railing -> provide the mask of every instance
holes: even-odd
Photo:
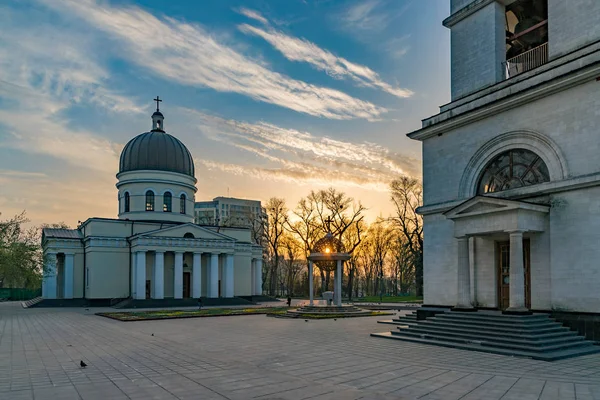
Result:
[[[548,43],[544,43],[544,44],[520,54],[519,55],[508,60],[504,63],[506,79],[510,78],[522,73],[538,67],[548,62]]]

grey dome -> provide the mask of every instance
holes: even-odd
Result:
[[[195,170],[192,156],[184,144],[176,138],[160,130],[154,130],[154,131],[143,133],[130,140],[125,146],[121,154],[120,161],[119,173],[124,172],[142,170],[154,170],[176,172],[194,177]]]

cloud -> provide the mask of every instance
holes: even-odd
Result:
[[[113,7],[90,0],[39,0],[62,13],[72,13],[117,39],[122,46],[113,46],[120,49],[120,55],[157,75],[185,85],[208,87],[217,91],[238,93],[260,101],[273,104],[306,114],[333,119],[345,119],[362,118],[375,121],[388,110],[372,103],[352,97],[340,91],[303,82],[273,71],[243,55],[219,41],[198,24],[190,24],[167,17],[159,18],[136,7]]]
[[[264,122],[251,123],[227,119],[187,109],[186,111],[192,121],[196,119],[200,129],[206,137],[255,155],[262,161],[275,167],[265,167],[261,165],[244,165],[204,159],[197,162],[205,167],[239,175],[244,175],[259,179],[309,184],[336,185],[367,188],[378,191],[386,191],[390,181],[402,175],[417,176],[420,172],[420,164],[417,160],[392,152],[381,146],[370,143],[352,143],[325,137],[319,137],[310,133],[281,127]]]
[[[382,2],[379,0],[362,0],[349,7],[340,15],[341,19],[348,28],[357,29],[364,31],[381,31],[387,27],[392,17],[391,17],[390,13],[380,9]]]
[[[238,27],[243,33],[256,35],[263,38],[284,55],[288,60],[308,63],[318,70],[325,71],[327,74],[336,79],[349,79],[355,82],[360,86],[381,89],[388,93],[401,98],[409,97],[413,94],[410,90],[394,87],[380,79],[378,74],[366,66],[353,63],[341,57],[336,56],[330,52],[321,48],[308,40],[292,37],[273,29],[264,30],[247,24],[243,24]]]
[[[74,35],[70,30],[57,30],[52,23],[41,20],[33,25],[25,24],[26,16],[3,8],[0,13],[0,24],[6,28],[0,31],[0,96],[3,101],[0,116],[3,125],[1,147],[16,149],[30,153],[43,154],[62,159],[79,168],[113,172],[121,145],[81,129],[72,129],[66,112],[74,105],[100,107],[109,111],[130,114],[142,113],[142,108],[129,98],[106,87],[105,82],[109,74],[94,57],[94,53],[89,51],[92,42],[86,34]]]
[[[261,14],[256,11],[252,10],[243,7],[239,9],[238,8],[237,12],[251,19],[253,19],[263,24],[268,25],[268,20],[261,15]]]

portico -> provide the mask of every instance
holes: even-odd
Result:
[[[485,196],[476,196],[443,214],[454,223],[454,234],[457,246],[457,295],[455,308],[464,311],[476,309],[478,290],[473,290],[473,284],[485,285],[479,291],[496,292],[496,307],[502,309],[506,313],[528,313],[528,296],[530,287],[526,287],[526,282],[530,281],[529,263],[530,251],[524,252],[525,244],[529,246],[529,239],[543,234],[546,229],[550,207],[545,205]],[[480,250],[475,247],[476,237],[484,240],[489,244]],[[490,248],[489,243],[501,244],[504,250],[508,249],[509,257],[495,245]],[[478,276],[486,276],[492,279],[483,279],[479,282],[474,282]],[[489,269],[483,273],[478,273],[477,268]],[[477,265],[476,259],[483,260],[482,265]],[[510,287],[508,293],[502,290],[506,286]],[[508,307],[504,307],[506,297],[508,297]],[[478,249],[484,254],[477,254]]]

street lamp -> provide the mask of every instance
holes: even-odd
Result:
[[[383,291],[383,272],[382,269],[379,273],[380,285],[380,304],[382,303]]]

